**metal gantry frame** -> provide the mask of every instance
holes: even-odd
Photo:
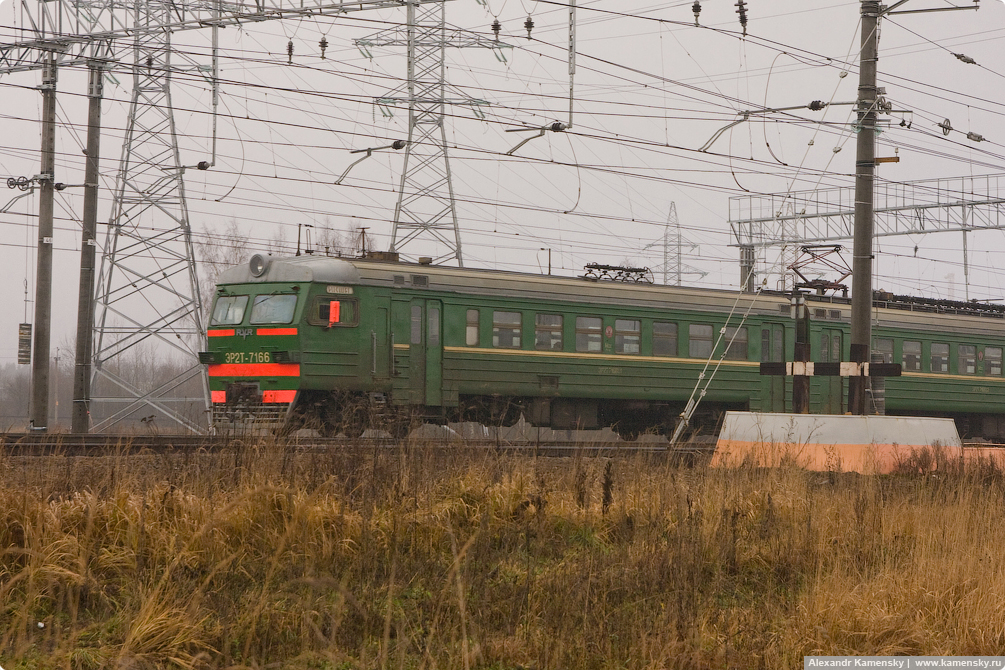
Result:
[[[434,263],[441,264],[456,260],[459,267],[464,264],[446,137],[445,112],[447,105],[470,105],[481,116],[478,108],[489,103],[470,97],[446,83],[445,64],[445,47],[478,47],[492,49],[500,61],[505,61],[504,48],[512,48],[505,43],[455,28],[447,29],[444,2],[433,2],[425,5],[409,0],[407,4],[407,24],[404,33],[396,28],[354,41],[365,55],[372,56],[372,47],[406,46],[408,71],[404,90],[397,89],[376,99],[375,103],[386,116],[392,116],[392,107],[408,105],[408,138],[394,215],[390,250],[415,256],[427,253]]]
[[[217,27],[237,26],[270,20],[305,18],[401,7],[402,0],[313,1],[298,0],[131,0],[120,2],[109,0],[19,0],[23,39],[0,44],[0,74],[42,69],[48,53],[55,53],[58,64],[80,63],[96,58],[119,60],[133,47],[131,40],[137,31],[171,33]],[[136,27],[136,14],[142,7],[163,17],[164,23]],[[417,4],[434,3],[439,4],[450,0],[410,0]]]
[[[965,236],[973,231],[1005,229],[1005,174],[997,173],[978,176],[951,177],[901,182],[878,182],[875,186],[875,237],[883,237],[941,232],[961,232]],[[753,264],[757,255],[773,247],[797,249],[804,245],[833,242],[852,239],[854,235],[855,190],[852,186],[835,188],[766,195],[737,196],[730,199],[729,222],[735,246],[740,248],[741,264]]]

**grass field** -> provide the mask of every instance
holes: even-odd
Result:
[[[0,459],[0,666],[14,668],[725,668],[798,668],[807,654],[999,654],[1005,647],[1005,478],[989,466],[962,473],[944,462],[940,470],[881,477],[789,470],[683,468],[650,458],[557,460],[460,449],[450,454],[411,450],[315,455],[293,453],[266,442],[216,456]]]

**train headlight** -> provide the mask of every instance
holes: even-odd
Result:
[[[269,264],[268,258],[265,257],[260,254],[254,254],[249,261],[249,267],[251,274],[255,277],[259,277],[263,275],[267,269]]]

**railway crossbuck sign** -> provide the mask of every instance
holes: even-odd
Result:
[[[870,377],[884,377],[901,376],[902,370],[901,364],[887,363],[826,362],[819,363],[798,361],[790,362],[761,362],[760,367],[761,375],[806,377],[815,376]]]
[[[901,364],[887,363],[829,362],[792,361],[788,362],[761,362],[760,367],[760,374],[774,376],[793,376],[792,401],[792,412],[799,414],[809,414],[809,378],[815,376],[860,378],[901,376],[902,368]],[[797,348],[797,356],[799,351],[808,351],[808,347],[800,341],[803,346]],[[875,413],[885,413],[881,410]],[[873,401],[877,400],[874,394]]]

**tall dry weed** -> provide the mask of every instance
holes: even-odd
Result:
[[[794,468],[685,469],[655,457],[550,459],[510,456],[463,448],[447,451],[417,447],[322,453],[268,441],[251,441],[225,453],[167,456],[118,454],[104,458],[0,459],[7,485],[0,493],[0,660],[4,668],[215,668],[242,667],[341,668],[644,668],[801,667],[803,654],[993,654],[1005,644],[1005,611],[997,603],[1005,586],[1003,477],[994,462],[938,462],[937,469],[913,466],[898,476],[868,477],[838,472],[810,473]]]

